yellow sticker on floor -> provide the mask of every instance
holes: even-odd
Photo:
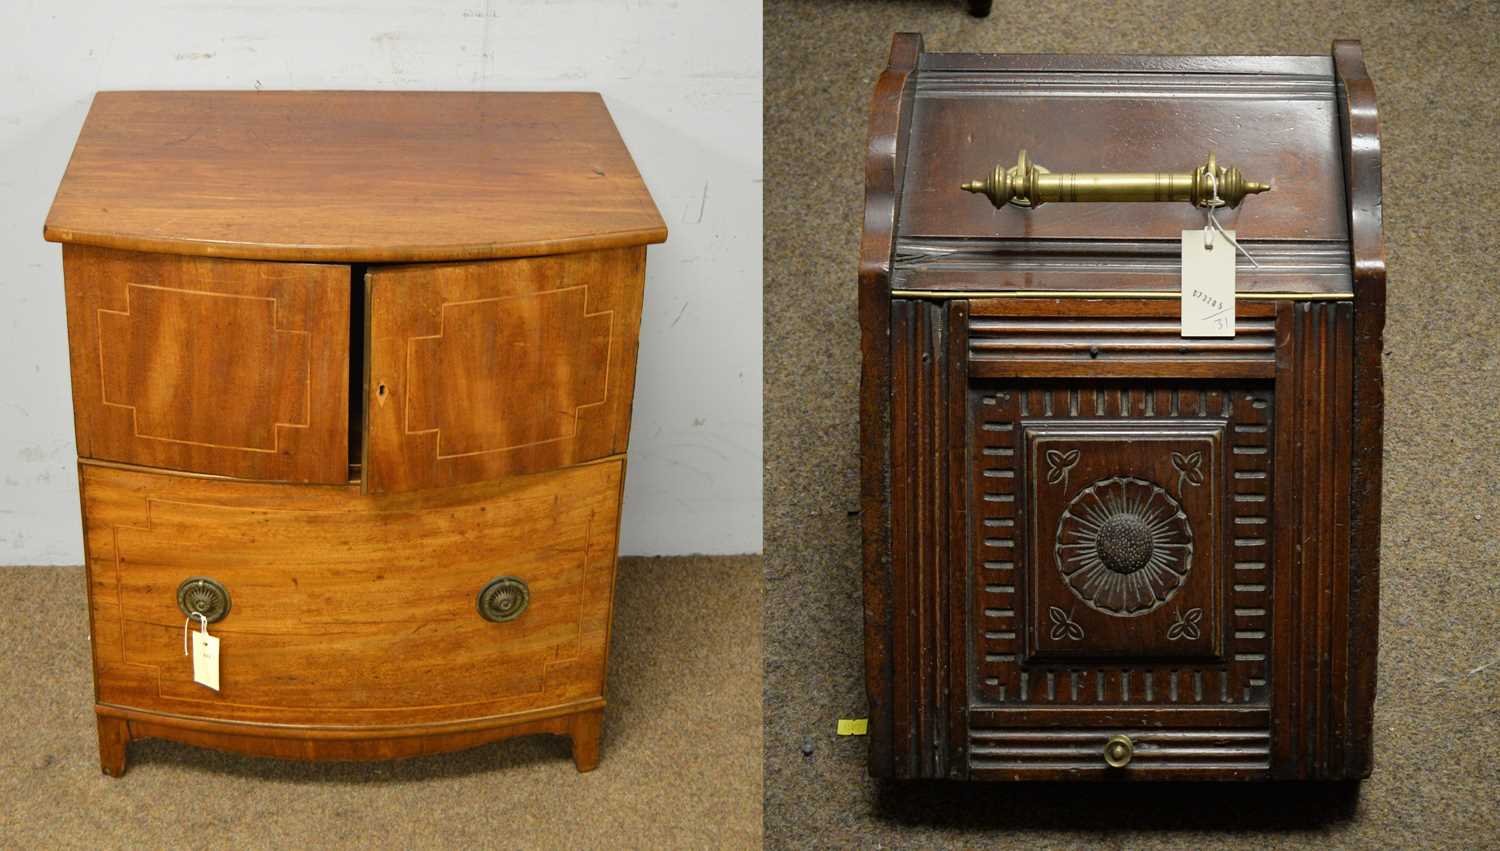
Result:
[[[858,719],[840,719],[838,722],[837,732],[839,736],[860,735],[867,735],[868,719],[864,718]]]

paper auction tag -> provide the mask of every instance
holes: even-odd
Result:
[[[207,633],[207,626],[205,622],[202,631],[193,633],[192,639],[193,651],[193,673],[195,682],[219,692],[219,638]]]
[[[1233,337],[1235,332],[1235,260],[1234,231],[1225,231],[1228,239],[1211,227],[1182,231],[1181,314],[1181,337]]]
[[[837,732],[839,736],[860,735],[867,735],[868,719],[862,718],[860,719],[839,719],[838,723]]]

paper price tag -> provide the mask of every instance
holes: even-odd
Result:
[[[1234,231],[1226,231],[1228,239],[1211,228],[1182,231],[1181,315],[1181,337],[1233,337],[1235,332],[1235,260]]]
[[[211,635],[204,630],[192,634],[193,660],[193,674],[195,682],[219,692],[219,638]]]

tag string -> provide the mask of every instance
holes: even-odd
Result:
[[[1237,250],[1245,256],[1255,268],[1260,268],[1259,264],[1225,229],[1215,216],[1215,208],[1225,206],[1225,202],[1218,196],[1217,187],[1217,178],[1212,170],[1206,170],[1205,174],[1209,178],[1211,189],[1211,194],[1206,211],[1209,223]],[[1212,232],[1205,228],[1205,250],[1212,250]]]
[[[189,646],[189,641],[190,625],[194,618],[198,618],[202,624],[202,629],[205,634],[207,633],[208,620],[205,615],[193,610],[185,620],[184,627],[183,638],[184,656],[190,655]]]

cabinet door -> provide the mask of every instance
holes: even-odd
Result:
[[[469,483],[549,469],[624,452],[628,438],[644,270],[643,247],[565,255],[470,263],[402,266],[371,270],[366,280],[369,315],[365,483],[372,494]]]
[[[1129,777],[1173,779],[1297,777],[1298,703],[1298,662],[1340,652],[1322,615],[1295,611],[1294,587],[1307,598],[1315,576],[1336,586],[1347,524],[1333,419],[1348,401],[1335,368],[1311,377],[1304,370],[1348,357],[1348,308],[1240,302],[1234,338],[1184,339],[1177,332],[1175,302],[1126,299],[1056,301],[1038,298],[891,304],[890,559],[888,590],[889,629],[875,634],[891,662],[872,679],[872,721],[890,757],[876,769],[892,776],[1030,780]],[[1299,494],[1319,495],[1289,511]]]
[[[970,639],[975,649],[972,687],[970,770],[998,775],[1045,769],[1109,771],[1099,755],[1110,734],[1126,733],[1139,743],[1133,771],[1179,768],[1196,758],[1235,774],[1267,770],[1274,529],[1270,522],[1274,388],[1271,382],[1235,381],[1036,379],[974,383],[968,398],[973,518]],[[1029,740],[1043,726],[1075,731],[1040,743]],[[1174,729],[1182,742],[1150,730]]]
[[[971,776],[999,778],[1046,776],[1264,776],[1270,771],[1271,641],[1274,620],[1273,443],[1277,397],[1273,306],[1246,302],[1240,305],[1233,339],[1183,339],[1175,328],[1175,304],[1123,302],[1080,305],[1051,316],[1033,306],[974,302],[966,323],[968,387],[965,397],[970,490],[970,640],[974,649],[967,757]],[[1114,735],[1129,738],[1134,754],[1112,768],[1104,749]]]
[[[347,266],[228,260],[130,252],[66,245],[64,257],[77,444],[80,457],[250,479],[321,483],[344,482],[348,475],[348,356],[350,273]]]

